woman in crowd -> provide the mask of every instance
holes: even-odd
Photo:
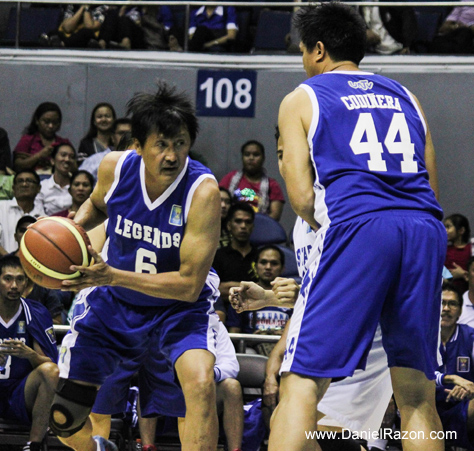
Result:
[[[226,226],[227,218],[230,207],[232,203],[232,197],[227,189],[223,187],[220,187],[221,209],[221,233],[219,243],[219,247],[223,247],[227,246],[230,242],[230,234]]]
[[[60,211],[71,208],[72,203],[72,198],[69,189],[71,176],[77,169],[76,151],[71,144],[64,144],[54,148],[52,155],[54,168],[51,176],[41,182],[41,190],[37,198],[37,202],[42,204],[44,210],[47,215],[53,215]]]
[[[453,282],[463,294],[468,289],[467,274],[467,264],[472,254],[472,248],[470,240],[471,234],[469,222],[467,218],[460,214],[453,214],[445,218],[444,223],[447,233],[448,241],[448,245],[445,265],[453,276]]]
[[[70,208],[55,213],[54,216],[68,217],[69,213],[73,212],[77,212],[80,207],[91,195],[95,182],[94,177],[87,171],[83,170],[79,170],[73,174],[70,180],[69,192],[72,199],[72,204]]]
[[[35,170],[40,175],[51,174],[52,170],[52,160],[51,155],[55,146],[62,144],[71,144],[69,140],[58,136],[57,133],[61,127],[62,115],[60,108],[56,103],[50,102],[44,102],[37,107],[32,117],[30,124],[25,128],[24,133],[14,150],[14,168],[17,172],[22,170],[31,169]]]
[[[116,118],[116,114],[112,105],[105,102],[101,102],[95,106],[91,113],[89,130],[85,137],[81,141],[79,146],[78,159],[79,163],[89,156],[103,151],[109,147],[112,143],[113,125]]]

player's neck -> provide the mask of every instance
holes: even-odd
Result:
[[[339,61],[337,62],[333,62],[332,64],[328,65],[327,70],[324,72],[345,71],[360,71],[359,67],[353,62],[349,61]]]
[[[0,300],[0,316],[5,323],[8,323],[16,314],[17,313],[20,306],[20,299],[16,302],[12,301],[8,301]]]

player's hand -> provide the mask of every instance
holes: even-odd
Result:
[[[266,306],[265,297],[265,290],[254,282],[244,282],[246,281],[240,283],[240,287],[232,287],[229,291],[229,301],[232,307],[239,313],[251,310],[258,310]]]
[[[464,399],[469,399],[468,392],[463,388],[459,386],[455,386],[452,390],[446,389],[445,392],[449,394],[448,395],[446,399],[446,402],[455,401],[455,402],[460,401]]]
[[[274,375],[267,375],[264,382],[263,391],[263,401],[264,405],[268,407],[273,411],[276,407],[279,401],[279,385],[277,380]]]
[[[76,279],[68,280],[62,282],[62,289],[69,291],[79,291],[86,288],[100,286],[110,285],[113,277],[113,268],[106,264],[98,253],[90,246],[88,246],[89,252],[93,259],[93,263],[89,266],[76,266],[74,265],[69,268],[73,271],[78,271],[82,273],[82,277]]]
[[[20,358],[30,358],[37,353],[31,348],[26,345],[23,341],[14,339],[10,339],[2,341],[4,342],[0,346],[0,353],[3,355],[9,355],[14,356]]]
[[[298,297],[300,288],[299,284],[293,279],[287,278],[278,277],[273,281],[271,283],[273,292],[277,299],[279,304],[283,307],[293,307]]]
[[[474,398],[474,383],[460,376],[456,375],[452,375],[452,382],[456,387],[460,387],[464,389],[467,394],[467,396],[470,400]]]

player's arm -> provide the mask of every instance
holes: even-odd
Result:
[[[83,272],[83,278],[62,282],[65,289],[78,290],[93,286],[101,286],[105,285],[120,286],[144,293],[156,297],[174,299],[187,302],[195,302],[198,298],[209,272],[215,253],[220,235],[220,195],[216,182],[211,179],[205,179],[195,191],[187,220],[186,229],[180,249],[180,270],[156,274],[140,273],[115,269],[104,263],[100,256],[90,247],[91,253],[97,263],[89,267],[73,266],[73,270]]]
[[[28,347],[23,341],[14,339],[10,339],[8,340],[4,340],[3,344],[0,347],[0,354],[9,355],[28,360],[34,369],[35,368],[43,363],[47,362],[51,362],[51,359],[45,355],[43,351],[37,341],[35,340],[33,344],[33,348]]]
[[[313,114],[310,98],[302,88],[298,88],[284,98],[280,106],[278,122],[284,152],[283,152],[281,172],[285,182],[289,199],[295,213],[301,217],[313,227],[317,228],[317,224],[314,218],[314,205],[315,197],[313,189],[314,179],[307,137]]]
[[[436,157],[434,147],[432,140],[431,134],[425,114],[418,99],[412,93],[412,95],[415,100],[424,119],[427,129],[426,135],[425,154],[425,163],[426,167],[429,177],[429,182],[431,187],[434,192],[436,199],[439,199],[439,190],[437,170]]]
[[[105,197],[113,183],[115,175],[115,169],[119,159],[124,154],[121,152],[111,152],[104,157],[99,167],[98,174],[98,180],[90,197],[83,204],[79,209],[74,217],[74,221],[83,227],[87,231],[92,230],[104,221],[107,217],[107,213]]]

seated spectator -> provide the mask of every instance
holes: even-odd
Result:
[[[63,324],[63,312],[64,312],[62,299],[64,294],[69,295],[69,293],[58,290],[53,290],[42,287],[33,282],[30,278],[26,277],[25,289],[22,292],[22,297],[39,302],[47,308],[50,314],[54,324]],[[16,227],[14,236],[17,243],[17,250],[9,255],[19,256],[19,249],[21,240],[29,225],[30,225],[36,222],[36,218],[26,215],[19,219]]]
[[[471,234],[469,221],[466,217],[460,214],[454,214],[444,218],[444,224],[446,228],[448,240],[448,245],[445,263],[446,268],[449,270],[453,277],[453,282],[462,294],[468,289],[467,274],[467,264],[472,255]]]
[[[104,20],[101,26],[98,38],[100,47],[103,49],[107,48],[123,50],[138,49],[144,48],[143,35],[140,24],[140,15],[132,14],[127,14],[127,7],[123,6],[119,8],[113,7],[109,7]]]
[[[48,216],[52,215],[65,209],[69,209],[72,204],[72,199],[69,190],[71,174],[77,170],[77,163],[75,150],[72,145],[64,144],[54,148],[52,155],[54,168],[53,173],[50,177],[41,182],[41,191],[37,199],[37,203],[41,205]]]
[[[229,192],[226,188],[220,187],[221,207],[221,234],[218,247],[224,247],[229,245],[230,241],[230,234],[227,228],[227,218],[230,208],[232,204],[232,198]]]
[[[113,145],[112,137],[113,133],[113,125],[116,118],[116,114],[112,105],[105,102],[103,102],[98,104],[93,108],[90,119],[90,128],[86,135],[80,142],[78,153],[78,162],[80,163],[86,158],[91,155],[105,151],[110,145]]]
[[[11,165],[11,152],[10,145],[8,137],[6,130],[0,127],[0,175],[5,175],[9,174],[9,170],[12,166]]]
[[[240,171],[234,170],[223,177],[218,186],[226,187],[236,200],[249,202],[254,207],[255,211],[269,216],[278,221],[280,219],[285,201],[283,192],[277,181],[267,176],[263,166],[265,158],[265,150],[263,145],[259,141],[251,140],[243,144],[241,150],[243,167]]]
[[[183,50],[179,41],[178,36],[183,41],[182,37],[184,33],[182,29],[178,28],[174,22],[173,14],[170,7],[165,5],[158,6],[154,5],[142,8],[142,13],[140,23],[143,35],[144,48],[150,50],[166,50],[182,52]]]
[[[464,292],[463,297],[463,301],[462,312],[458,322],[460,324],[465,324],[469,326],[474,328],[474,257],[471,257],[467,264],[467,272],[468,290]]]
[[[17,256],[7,256],[0,259],[0,410],[0,416],[8,420],[15,421],[30,427],[29,441],[23,446],[24,451],[42,451],[42,442],[48,427],[50,408],[59,378],[59,374],[56,362],[58,357],[52,321],[45,307],[34,301],[20,297],[26,282],[26,277]]]
[[[442,293],[441,332],[441,340],[440,351],[442,359],[442,363],[436,374],[436,405],[444,430],[456,432],[455,437],[450,437],[454,445],[463,448],[472,449],[474,445],[473,435],[474,431],[474,361],[473,357],[474,339],[474,329],[466,325],[459,324],[458,320],[462,312],[462,300],[461,295],[452,283],[444,283]]]
[[[252,232],[255,215],[253,208],[247,203],[243,202],[238,202],[229,208],[227,227],[231,237],[230,244],[217,250],[212,267],[213,266],[219,276],[220,280],[219,290],[221,295],[220,300],[223,301],[223,307],[217,311],[222,322],[225,322],[230,288],[239,286],[241,281],[246,280],[257,280],[256,272],[254,267],[257,255],[257,249],[250,242],[250,236]]]
[[[56,38],[50,37],[50,45],[71,48],[100,48],[99,44],[97,40],[101,26],[105,19],[108,8],[107,4],[93,7],[86,5],[71,5],[66,5],[62,22],[59,27]]]
[[[439,29],[438,34],[433,40],[430,47],[430,53],[453,54],[470,54],[474,52],[473,42],[474,32],[474,6],[455,6],[447,17]]]
[[[118,145],[122,137],[127,133],[131,133],[131,120],[127,118],[120,118],[115,120],[112,129],[112,144],[108,147],[102,152],[96,153],[88,157],[81,163],[80,168],[81,170],[85,170],[92,174],[95,180],[97,179],[97,174],[99,165],[102,160],[110,151],[117,150]]]
[[[70,144],[69,140],[61,137],[56,134],[60,130],[62,119],[62,114],[58,105],[51,102],[44,102],[37,107],[33,115],[30,123],[26,128],[22,137],[16,146],[13,153],[14,163],[14,168],[16,172],[24,170],[35,170],[39,175],[44,174],[49,175],[52,171],[52,162],[51,155],[54,146],[61,144]]]
[[[222,52],[231,51],[238,32],[236,9],[234,7],[216,6],[202,6],[196,10],[191,14],[189,30],[188,29],[189,39],[189,51],[204,52],[208,51],[215,52]]]
[[[14,238],[15,230],[18,222],[21,217],[28,215],[35,217],[44,216],[45,212],[41,204],[34,203],[40,191],[40,179],[37,173],[31,170],[19,171],[14,177],[13,188],[14,197],[10,200],[0,200],[0,256],[13,252],[18,248]]]
[[[93,176],[88,172],[84,170],[78,170],[71,176],[69,190],[72,200],[72,204],[70,208],[55,213],[54,216],[69,217],[70,213],[77,212],[80,207],[91,195],[95,182]]]

